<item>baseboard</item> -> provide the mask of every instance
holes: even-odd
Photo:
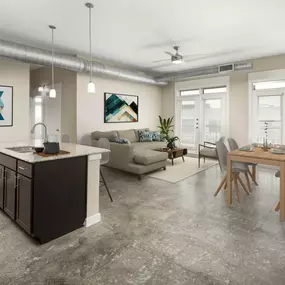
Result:
[[[100,222],[101,220],[101,215],[102,214],[98,213],[94,215],[86,218],[85,221],[85,227],[88,227]]]

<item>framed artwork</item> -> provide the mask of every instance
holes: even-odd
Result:
[[[0,127],[9,127],[13,126],[13,88],[12,86],[8,86],[0,85]]]
[[[104,123],[125,123],[138,122],[138,106],[139,100],[138,96],[134,95],[129,95],[113,93],[104,93]]]

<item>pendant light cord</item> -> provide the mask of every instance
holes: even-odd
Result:
[[[91,29],[92,31],[91,22],[91,9],[93,8],[89,7],[89,39],[90,47],[89,45],[90,57],[90,83],[92,80],[92,36]]]
[[[54,30],[52,27],[52,89],[54,89]]]

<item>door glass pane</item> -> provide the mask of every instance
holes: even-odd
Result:
[[[199,89],[192,89],[194,90],[189,90],[181,91],[180,94],[182,96],[197,95],[199,95]]]
[[[267,141],[268,143],[277,144],[282,144],[282,123],[280,122],[267,122],[269,123],[262,122],[258,122],[258,135],[257,142],[262,143],[263,143],[263,141],[266,137],[266,130],[267,132]]]
[[[222,103],[221,99],[206,99],[208,100],[204,100],[204,140],[207,141],[215,143],[220,137],[221,135],[222,111]]]
[[[180,139],[181,139],[181,143],[188,145],[194,145],[195,143],[195,123],[196,117],[195,110],[196,104],[194,100],[190,100],[192,101],[184,101],[182,102],[181,111],[181,133],[182,135]]]
[[[256,90],[274,89],[280,88],[284,88],[285,86],[285,81],[270,81],[266,82],[263,82],[253,83],[253,89]]]
[[[226,92],[227,90],[227,88],[225,87],[215,87],[211,88],[204,88],[203,90],[203,94],[207,94],[218,93]]]
[[[258,96],[258,126],[257,124],[258,131],[258,136],[257,141],[261,143],[267,137],[268,143],[273,143],[282,144],[282,118],[281,105],[282,103],[281,96],[278,95],[274,96]]]
[[[272,121],[281,120],[281,96],[261,96],[259,97],[258,98],[258,120],[261,121],[268,121],[268,120]]]

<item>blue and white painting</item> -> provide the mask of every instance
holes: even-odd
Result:
[[[0,85],[0,127],[8,127],[13,125],[13,87]]]

